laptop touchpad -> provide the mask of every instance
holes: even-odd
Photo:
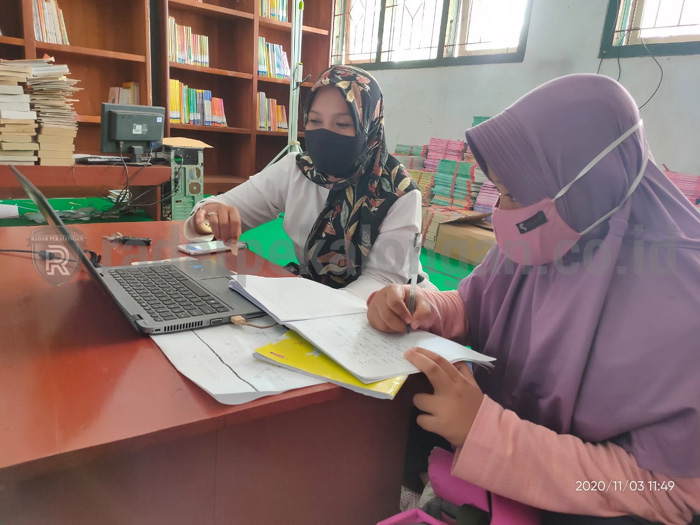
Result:
[[[260,309],[238,293],[229,288],[230,277],[215,277],[213,278],[199,280],[198,284],[242,315],[251,313],[260,312]]]

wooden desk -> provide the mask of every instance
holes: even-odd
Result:
[[[407,389],[392,402],[369,398],[332,385],[315,386],[235,406],[221,405],[175,370],[151,339],[135,332],[97,284],[83,272],[59,288],[45,283],[37,274],[28,255],[0,255],[0,501],[0,523],[10,525],[56,523],[85,524],[369,524],[397,512],[410,401]],[[174,246],[181,241],[181,223],[80,224],[89,248],[100,252],[109,265],[131,260],[177,256]],[[224,254],[231,269],[241,272],[255,267],[259,275],[281,275],[285,272],[244,249],[237,258]],[[102,235],[115,231],[167,240],[149,248],[103,243]],[[0,227],[0,246],[25,248],[32,227]]]
[[[34,166],[17,166],[20,171],[49,198],[60,197],[106,196],[108,190],[125,188],[126,184],[126,171],[123,165],[77,165],[73,167]],[[151,206],[143,206],[154,220],[160,220],[161,184],[171,179],[171,169],[167,166],[154,165],[149,167],[128,166],[130,192],[136,201]],[[26,198],[26,194],[7,165],[0,165],[0,199]]]

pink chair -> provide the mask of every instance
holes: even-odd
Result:
[[[540,525],[540,514],[538,510],[507,498],[491,493],[490,504],[487,491],[473,484],[455,477],[451,475],[451,469],[454,459],[454,454],[442,448],[436,448],[431,452],[429,467],[429,477],[436,496],[453,504],[458,507],[466,504],[490,513],[491,518],[490,525]],[[455,523],[453,519],[443,516],[444,521],[432,517],[420,509],[411,509],[382,521],[377,525],[408,525],[412,524],[447,525]]]

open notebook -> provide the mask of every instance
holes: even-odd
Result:
[[[412,364],[403,358],[404,351],[414,347],[422,347],[440,354],[451,362],[468,361],[489,366],[493,358],[483,355],[448,339],[421,330],[413,331],[409,334],[385,334],[372,328],[367,319],[365,302],[350,293],[334,289],[310,280],[299,278],[270,278],[245,275],[237,275],[232,277],[230,286],[264,310],[280,323],[292,329],[364,383],[371,383],[399,376],[419,372]]]

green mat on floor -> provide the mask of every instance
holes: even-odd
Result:
[[[114,202],[104,198],[52,198],[48,201],[54,209],[58,211],[69,210],[76,210],[80,208],[94,208],[96,214],[100,213],[111,208]],[[31,200],[27,199],[16,199],[12,200],[0,200],[0,204],[18,205],[19,218],[0,219],[0,226],[33,226],[39,224],[21,215],[28,213],[38,213],[37,208]],[[152,220],[144,210],[135,210],[124,214],[119,218],[110,219],[98,218],[93,218],[88,221],[82,220],[63,219],[66,224],[78,224],[88,222],[133,222],[150,221]]]
[[[248,242],[250,250],[275,263],[283,266],[290,262],[298,262],[294,254],[293,245],[291,240],[283,230],[283,218],[279,218],[248,231],[243,234],[241,240]],[[473,266],[460,262],[422,248],[420,259],[424,270],[429,276],[431,281],[441,290],[452,290],[456,289],[460,281],[473,270]]]

